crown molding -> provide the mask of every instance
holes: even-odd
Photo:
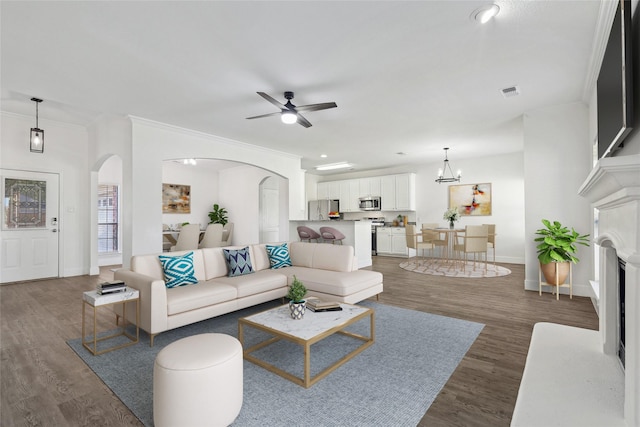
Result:
[[[602,63],[608,39],[614,19],[618,1],[601,1],[592,46],[592,51],[590,56],[589,67],[583,89],[582,100],[588,104],[596,86],[597,80]]]

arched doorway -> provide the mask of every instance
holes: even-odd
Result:
[[[263,179],[259,185],[259,216],[260,220],[259,229],[259,243],[278,242],[280,233],[279,225],[280,221],[279,206],[280,201],[279,190],[279,181],[275,178],[270,176]]]

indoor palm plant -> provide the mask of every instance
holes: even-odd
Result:
[[[304,298],[307,294],[307,290],[303,283],[296,278],[295,274],[293,277],[293,281],[289,287],[286,297],[290,300],[289,305],[291,313],[292,318],[297,319],[301,319],[305,312],[306,306]]]
[[[228,221],[227,217],[227,213],[226,209],[221,207],[217,204],[213,204],[213,210],[208,213],[209,218],[210,220],[210,224],[217,224],[215,223],[222,224],[224,227]]]
[[[557,221],[552,222],[546,219],[542,219],[542,223],[547,227],[536,230],[536,235],[541,236],[534,239],[538,243],[537,250],[538,258],[540,262],[541,269],[547,283],[553,285],[558,285],[564,283],[569,272],[570,267],[570,263],[576,263],[580,260],[574,255],[577,253],[577,244],[585,246],[589,246],[588,240],[589,234],[581,235],[572,228],[570,230]]]

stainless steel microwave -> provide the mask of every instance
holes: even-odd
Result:
[[[359,209],[366,211],[372,211],[381,210],[381,197],[363,197],[359,199]]]

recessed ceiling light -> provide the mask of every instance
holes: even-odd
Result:
[[[332,170],[336,169],[349,168],[353,166],[351,163],[345,162],[339,162],[341,163],[337,163],[322,165],[316,166],[315,169],[321,171]]]
[[[480,7],[473,12],[470,17],[484,25],[486,23],[498,14],[500,10],[499,6],[495,4],[485,5]]]
[[[327,158],[327,155],[325,154],[321,154],[320,157],[323,158]]]
[[[402,156],[406,155],[406,153],[402,152],[398,152],[395,154]]]

